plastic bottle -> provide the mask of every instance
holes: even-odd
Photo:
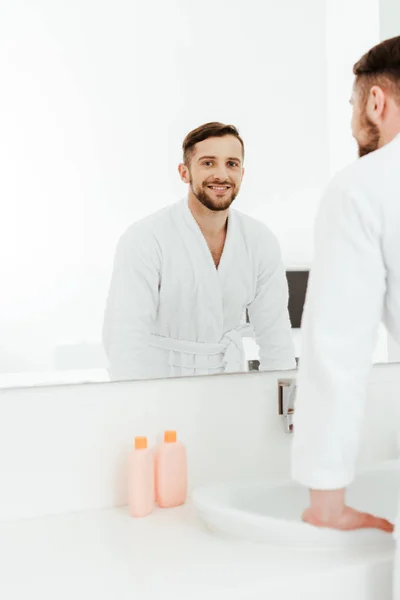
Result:
[[[169,508],[179,506],[185,503],[187,496],[187,465],[186,450],[183,444],[177,440],[177,435],[175,431],[166,431],[164,435],[164,442],[159,445],[157,451],[155,461],[156,501],[159,506],[163,508]]]
[[[135,437],[134,448],[130,457],[128,486],[129,490],[129,511],[132,517],[143,517],[148,515],[154,510],[155,498],[155,475],[154,454],[153,450],[148,448],[147,437]]]

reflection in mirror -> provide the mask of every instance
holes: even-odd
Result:
[[[295,361],[288,307],[287,283],[278,240],[264,224],[230,207],[239,193],[244,173],[244,143],[235,126],[213,122],[202,125],[187,135],[183,143],[183,162],[178,166],[181,179],[188,187],[187,197],[131,226],[123,235],[118,245],[104,323],[104,342],[108,357],[111,379],[136,379],[235,372],[246,370],[243,336],[254,337],[259,348],[260,370],[278,370],[295,368]]]
[[[328,32],[324,3],[317,0],[248,3],[205,0],[200,4],[181,0],[142,2],[135,0],[60,2],[14,0],[0,3],[0,23],[2,88],[0,98],[1,205],[0,234],[0,387],[140,377],[155,377],[290,367],[301,354],[300,319],[304,301],[304,285],[313,256],[313,225],[318,202],[334,167],[340,168],[353,158],[347,115],[351,67],[365,45],[365,32],[351,31],[354,56],[342,42],[342,28]],[[382,332],[375,360],[399,360],[400,352]],[[219,130],[201,140],[191,131],[209,122],[235,125],[240,133]],[[183,157],[182,144],[187,136],[194,143]],[[291,296],[287,316],[285,270]],[[213,36],[210,14],[214,23],[224,23]]]

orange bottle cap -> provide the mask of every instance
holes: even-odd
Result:
[[[135,437],[135,449],[146,449],[147,447],[147,437]]]
[[[164,442],[167,443],[175,443],[177,440],[177,435],[176,431],[165,431],[164,436]]]

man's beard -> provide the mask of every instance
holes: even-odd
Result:
[[[357,141],[358,145],[358,153],[360,158],[366,155],[375,151],[379,148],[380,142],[380,133],[378,127],[365,115],[363,115],[361,120],[362,122],[362,130],[367,141],[363,143]]]
[[[228,185],[231,187],[220,200],[215,200],[211,195],[211,190],[209,195],[207,185],[213,185],[209,183],[207,184],[203,183],[201,187],[199,186],[195,189],[193,185],[193,181],[191,179],[190,183],[193,194],[201,204],[211,211],[216,212],[227,210],[238,195],[238,191],[235,186],[228,182],[214,184],[219,186]]]

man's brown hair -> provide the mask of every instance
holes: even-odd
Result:
[[[361,57],[361,59],[353,66],[353,72],[356,77],[356,85],[360,87],[362,95],[366,97],[370,89],[373,85],[377,85],[383,89],[389,91],[400,101],[400,35],[399,36],[386,40],[374,47]]]
[[[200,126],[189,133],[185,138],[182,146],[184,163],[188,166],[194,150],[194,146],[198,143],[212,137],[223,137],[229,135],[236,137],[241,142],[243,154],[244,156],[244,144],[237,128],[232,125],[227,125],[217,122],[211,122]]]

